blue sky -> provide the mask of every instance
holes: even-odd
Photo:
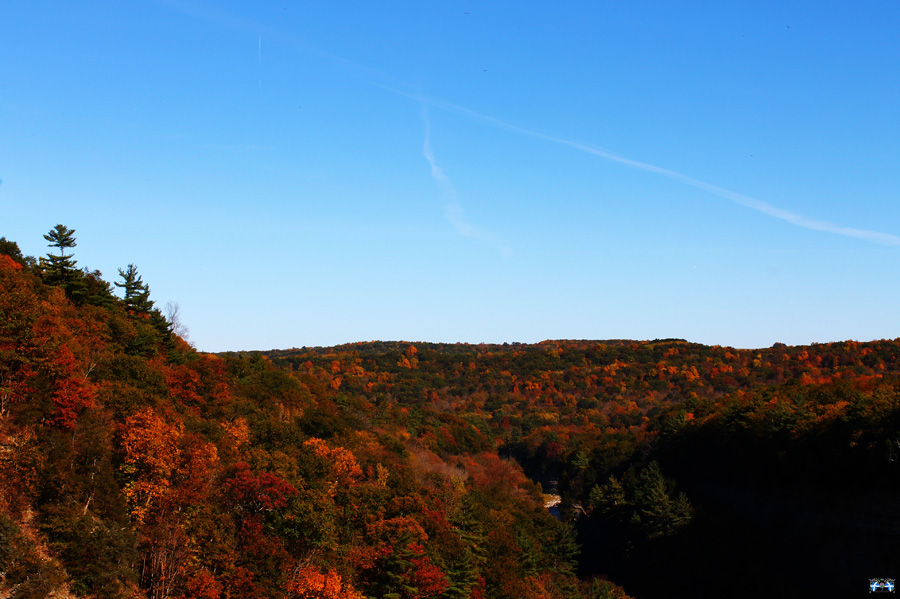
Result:
[[[59,222],[77,230],[76,260],[114,280],[118,269],[134,262],[160,305],[177,300],[197,348],[209,351],[285,348],[373,340],[485,342],[678,337],[702,343],[747,347],[900,337],[900,2],[842,2],[420,2],[209,2],[181,0],[64,3],[39,1],[2,4],[0,91],[0,235],[17,242],[27,255],[48,253],[42,235]]]

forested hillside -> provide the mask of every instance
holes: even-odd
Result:
[[[886,341],[743,350],[677,341],[549,341],[538,344],[473,345],[390,342],[214,355],[197,352],[181,338],[176,315],[163,316],[134,264],[122,269],[113,285],[74,261],[75,233],[60,224],[46,236],[52,253],[38,260],[22,256],[16,244],[0,238],[0,597],[295,598],[567,598],[705,596],[846,596],[866,591],[869,577],[898,577],[900,528],[900,341]],[[557,519],[544,508],[542,492],[561,495]]]
[[[275,598],[588,597],[625,596],[614,584],[576,579],[578,549],[573,529],[544,511],[540,492],[512,459],[502,458],[485,438],[475,452],[445,453],[362,405],[363,397],[345,396],[330,378],[282,368],[260,354],[219,356],[197,352],[173,332],[174,323],[161,315],[134,264],[120,270],[121,300],[99,273],[77,268],[74,231],[60,225],[46,236],[52,253],[38,260],[22,256],[16,243],[0,239],[0,596],[25,599],[51,596],[181,598]]]
[[[562,495],[561,518],[576,525],[582,550],[579,572],[584,579],[602,573],[637,597],[718,596],[727,587],[727,596],[847,596],[866,591],[869,578],[900,575],[900,522],[900,506],[900,341],[851,342],[752,350],[704,346],[680,341],[549,341],[534,345],[460,345],[380,342],[268,352],[273,362],[288,368],[308,384],[330,387],[343,412],[363,421],[375,419],[414,438],[437,454],[457,456],[489,451],[515,458],[530,478]]]

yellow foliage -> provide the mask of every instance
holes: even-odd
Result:
[[[250,437],[250,430],[247,421],[243,418],[238,418],[230,423],[227,422],[222,424],[222,427],[225,431],[233,440],[236,446],[239,448],[249,443]]]
[[[127,418],[124,424],[121,445],[124,455],[123,472],[131,477],[123,490],[133,519],[139,524],[143,522],[149,510],[169,492],[171,476],[180,459],[179,443],[183,433],[183,427],[180,423],[174,424],[168,422],[148,408]]]

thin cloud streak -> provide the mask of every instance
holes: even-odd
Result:
[[[496,237],[477,228],[467,221],[463,215],[463,210],[459,203],[456,188],[437,163],[431,145],[431,124],[426,105],[422,104],[422,117],[424,129],[423,155],[429,164],[432,176],[440,188],[445,200],[444,212],[447,219],[456,231],[462,236],[479,240],[497,246],[504,259],[512,256],[512,250]]]
[[[378,87],[384,87],[373,81],[393,81],[395,85],[406,85],[405,81],[398,80],[383,72],[315,47],[297,36],[285,32],[279,28],[270,26],[255,20],[235,17],[230,13],[211,4],[195,0],[154,0],[159,4],[184,16],[202,21],[213,25],[247,33],[257,34],[259,39],[259,54],[261,62],[261,34],[265,34],[269,40],[289,46],[319,57],[353,73],[362,80],[367,81]]]
[[[378,81],[393,81],[393,85],[405,86],[406,83],[377,70],[328,52],[323,51],[279,30],[254,21],[235,18],[228,13],[203,3],[192,0],[155,0],[159,3],[184,15],[221,26],[265,34],[282,42],[319,56],[350,70],[373,85],[400,96],[411,99],[425,106],[430,106],[461,115],[476,121],[525,136],[562,145],[640,170],[657,174],[683,183],[800,227],[892,246],[900,245],[900,236],[882,232],[846,227],[809,218],[746,195],[698,180],[678,172],[627,158],[593,145],[548,135],[513,125],[501,120],[446,101],[409,93]],[[449,211],[448,218],[463,223],[460,209]],[[259,43],[261,55],[261,36]]]
[[[205,3],[192,0],[155,0],[159,3],[183,15],[215,25],[245,32],[260,32],[279,42],[318,56],[354,73],[361,79],[377,87],[397,91],[377,82],[392,81],[399,85],[406,85],[382,72],[312,46],[277,29],[252,20],[236,18],[227,12]],[[444,212],[447,219],[460,235],[471,238],[496,246],[504,258],[509,258],[513,251],[497,237],[481,230],[469,223],[463,216],[463,210],[458,202],[455,188],[436,163],[430,145],[430,123],[426,110],[426,104],[422,103],[425,128],[425,140],[423,153],[431,166],[432,175],[440,187],[445,198]],[[265,146],[222,146],[217,149],[270,149]],[[261,35],[258,35],[258,59],[261,63]]]
[[[773,217],[803,228],[835,234],[890,246],[900,245],[900,236],[882,232],[846,227],[823,221],[815,220],[793,212],[779,208],[761,200],[693,178],[679,172],[624,157],[593,145],[544,134],[507,123],[494,117],[484,115],[464,107],[441,100],[406,93],[396,89],[384,88],[395,93],[434,107],[525,136],[570,147],[577,150],[637,169],[667,177]]]

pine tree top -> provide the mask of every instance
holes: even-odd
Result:
[[[58,223],[56,226],[43,236],[49,242],[48,247],[57,247],[60,251],[60,256],[64,256],[64,249],[77,246],[74,235],[76,231]]]

